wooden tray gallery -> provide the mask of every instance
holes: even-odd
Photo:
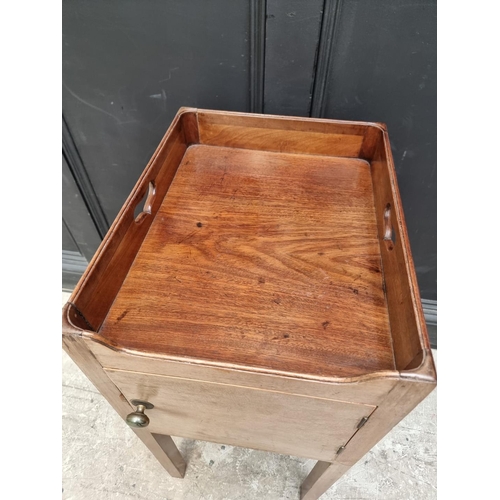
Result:
[[[151,402],[149,427],[135,430],[170,472],[182,476],[185,465],[167,436],[174,435],[320,459],[302,488],[304,498],[316,498],[435,387],[435,372],[417,286],[386,128],[382,124],[244,114],[181,108],[64,309],[64,341],[66,349],[124,419],[132,409],[132,399]]]

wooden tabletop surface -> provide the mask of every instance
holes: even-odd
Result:
[[[370,167],[366,160],[268,152],[211,146],[194,145],[188,148],[169,191],[99,332],[118,346],[154,353],[313,375],[349,377],[377,371],[395,369],[387,307],[385,300]]]

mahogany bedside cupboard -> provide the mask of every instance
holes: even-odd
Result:
[[[301,486],[301,499],[316,500],[421,401],[436,386],[436,375],[419,295],[386,127],[382,124],[248,114],[181,108],[63,310],[63,346],[73,360],[173,477],[184,477],[186,465],[170,435],[311,458],[319,461]]]

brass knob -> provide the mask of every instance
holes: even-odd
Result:
[[[137,407],[135,411],[126,416],[126,420],[127,424],[131,427],[136,428],[141,428],[149,426],[150,421],[149,417],[145,414],[145,410],[154,408],[154,405],[148,402],[144,401],[136,400],[132,400],[131,404]]]

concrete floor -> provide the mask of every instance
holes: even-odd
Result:
[[[172,479],[147,449],[108,404],[67,355],[63,352],[62,368],[63,394],[63,500],[113,499],[176,500],[240,500],[253,499],[264,500],[299,499],[299,486],[313,466],[315,461],[305,459],[179,438],[173,438],[188,463],[185,479]],[[320,498],[327,500],[427,500],[437,498],[436,485],[436,391],[434,391],[382,441]],[[67,300],[68,294],[63,294],[63,303]]]

